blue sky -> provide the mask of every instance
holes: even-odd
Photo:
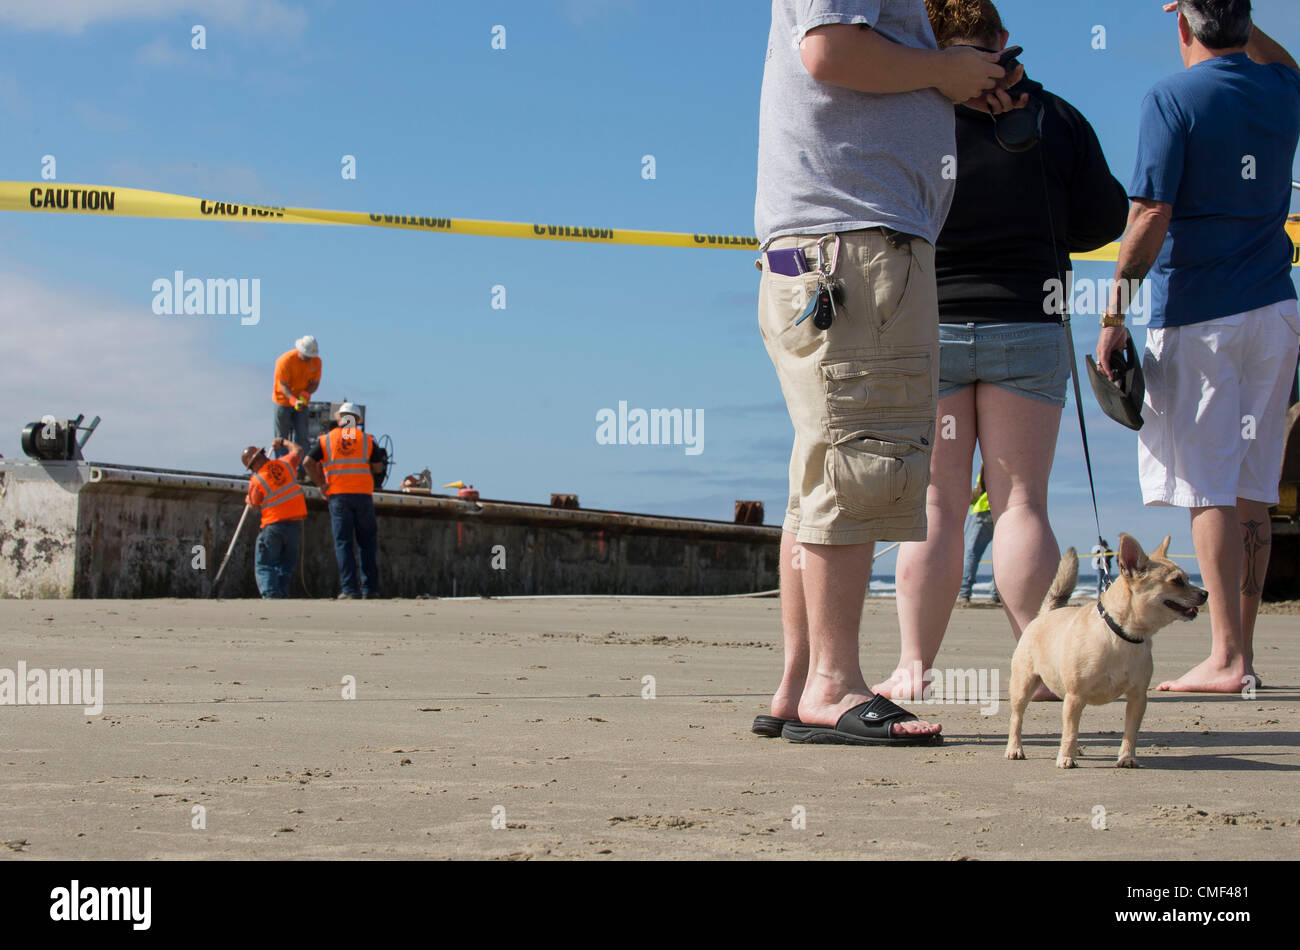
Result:
[[[271,363],[304,332],[318,336],[325,365],[324,397],[367,403],[369,431],[393,436],[399,476],[429,466],[438,484],[463,477],[488,497],[541,502],[564,490],[591,507],[729,519],[735,498],[764,499],[771,524],[783,509],[791,428],[756,328],[757,275],[750,252],[607,247],[361,229],[0,215],[0,320],[6,369],[0,376],[0,453],[17,456],[20,426],[42,414],[104,416],[89,453],[95,459],[234,473],[241,446],[269,439]],[[59,181],[145,188],[233,201],[410,214],[732,234],[752,234],[758,103],[769,7],[755,0],[540,0],[474,3],[112,0],[10,0],[0,10],[0,179],[39,180],[42,155],[55,155]],[[1141,94],[1160,76],[1180,69],[1173,19],[1155,2],[1101,0],[1087,5],[1006,0],[999,5],[1030,75],[1075,104],[1093,123],[1121,182],[1132,171]],[[1185,514],[1140,507],[1134,435],[1105,420],[1086,396],[1108,538],[1128,529],[1149,546],[1173,532],[1176,553],[1191,550]],[[178,269],[188,276],[261,279],[261,323],[242,327],[237,318],[154,316],[152,282]],[[704,453],[688,456],[681,446],[598,446],[595,414],[619,404],[704,410]],[[1072,405],[1065,416],[1052,487],[1052,520],[1062,542],[1089,547],[1093,528]],[[1300,9],[1291,0],[1255,0],[1257,22],[1293,51],[1300,50]],[[1093,318],[1078,319],[1080,355],[1096,342]],[[1110,265],[1081,265],[1079,277],[1109,277]],[[193,25],[205,26],[207,49],[190,49]],[[356,180],[339,175],[344,154],[356,155]],[[1092,49],[1093,26],[1107,27],[1107,50]],[[492,27],[506,27],[506,49],[492,50]],[[642,179],[642,156],[655,156],[656,179]],[[506,310],[490,307],[495,285],[506,287]]]

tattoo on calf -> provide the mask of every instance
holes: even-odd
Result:
[[[1244,551],[1242,595],[1254,598],[1262,596],[1262,580],[1259,576],[1268,561],[1268,553],[1266,549],[1270,546],[1271,540],[1260,537],[1260,530],[1265,527],[1265,523],[1252,520],[1242,523]]]

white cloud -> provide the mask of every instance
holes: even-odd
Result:
[[[142,285],[138,302],[104,301],[77,290],[57,288],[20,274],[0,272],[0,326],[5,326],[5,371],[0,376],[0,454],[21,458],[19,438],[22,427],[48,413],[59,419],[101,415],[103,422],[86,447],[89,459],[149,466],[237,473],[239,451],[248,444],[269,442],[271,427],[270,377],[273,359],[285,348],[269,345],[266,368],[224,361],[214,355],[221,334],[263,332],[257,327],[241,327],[238,317],[158,317],[151,312],[152,290]]]
[[[137,52],[136,58],[139,63],[145,65],[164,68],[178,64],[183,60],[175,40],[170,41],[162,36],[141,47]]]
[[[19,29],[80,33],[88,27],[123,20],[155,20],[190,14],[205,25],[209,22],[256,34],[296,37],[306,29],[308,16],[302,7],[276,0],[6,0],[0,7],[0,23]]]

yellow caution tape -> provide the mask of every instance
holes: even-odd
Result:
[[[743,236],[582,227],[549,224],[458,219],[421,215],[383,214],[246,204],[189,197],[140,189],[66,183],[1,181],[0,186],[0,211],[225,221],[362,226],[405,229],[435,233],[624,245],[756,250],[760,245],[756,238]],[[1116,262],[1120,245],[1115,243],[1095,251],[1073,255],[1074,260]],[[1292,264],[1300,267],[1300,215],[1293,215],[1285,227],[1293,245]]]
[[[344,225],[394,228],[439,233],[606,244],[739,249],[757,250],[759,242],[753,237],[582,227],[564,225],[458,219],[421,215],[367,213],[245,204],[189,197],[139,189],[63,183],[0,181],[0,211],[24,211],[41,213],[278,223]]]

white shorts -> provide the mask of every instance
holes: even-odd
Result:
[[[1143,428],[1139,432],[1139,472],[1144,504],[1192,508],[1236,506],[1237,498],[1277,505],[1287,404],[1300,353],[1300,316],[1294,299],[1244,313],[1185,326],[1149,330],[1142,367],[1146,385]]]

